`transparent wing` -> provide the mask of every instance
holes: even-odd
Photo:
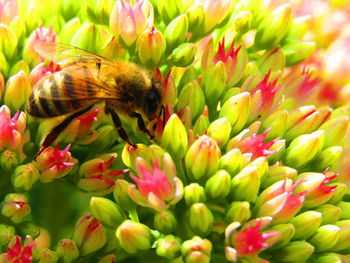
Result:
[[[99,64],[113,65],[115,62],[109,59],[104,57],[82,49],[76,47],[61,43],[45,42],[41,42],[34,45],[34,50],[43,57],[56,63],[63,66],[76,63],[81,64],[88,64],[92,63]]]

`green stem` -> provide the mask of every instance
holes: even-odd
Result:
[[[139,219],[136,209],[131,209],[127,212],[129,212],[129,216],[132,221],[136,222],[140,222]]]

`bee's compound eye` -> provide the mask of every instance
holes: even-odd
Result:
[[[146,103],[148,110],[149,113],[153,113],[157,110],[159,102],[160,102],[160,96],[157,90],[158,89],[153,88],[148,91],[148,92],[145,99],[146,99]]]

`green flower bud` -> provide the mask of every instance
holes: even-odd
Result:
[[[179,109],[183,108],[187,106],[190,108],[192,115],[193,119],[197,118],[203,111],[205,104],[205,99],[203,91],[200,86],[197,80],[192,80],[183,87],[181,91],[178,99],[177,108]]]
[[[316,43],[311,41],[299,42],[301,41],[297,41],[286,44],[282,48],[282,49],[286,59],[286,66],[289,67],[297,65],[311,56],[314,52],[316,48]]]
[[[1,51],[0,54],[0,71],[2,74],[6,76],[9,70],[9,64],[6,59],[3,53]]]
[[[260,179],[259,175],[258,170],[256,167],[252,166],[248,166],[244,168],[231,180],[231,195],[233,200],[237,200],[244,201],[253,202],[256,200],[258,192],[260,185]]]
[[[285,246],[290,242],[293,237],[295,233],[295,229],[293,224],[278,224],[271,227],[271,230],[275,230],[279,232],[280,233],[279,237],[280,237],[279,241],[273,245],[273,249],[279,249]]]
[[[28,221],[23,223],[22,223],[19,225],[17,225],[18,233],[23,236],[30,236],[34,239],[40,236],[41,231],[40,227],[36,224],[32,222]]]
[[[125,219],[125,215],[124,215],[122,210],[121,209],[117,204],[110,200],[106,198],[100,197],[92,197],[90,200],[90,210],[93,216],[95,217],[103,223],[113,228],[115,228],[122,223]]]
[[[167,50],[170,52],[175,48],[181,44],[185,42],[187,33],[188,32],[189,22],[187,17],[185,14],[181,14],[170,22],[166,28],[165,31],[164,35],[167,45]]]
[[[262,181],[261,187],[264,189],[277,182],[286,179],[294,179],[297,175],[297,170],[294,169],[287,166],[278,166],[274,167],[270,167],[269,172],[268,170]]]
[[[14,17],[9,26],[14,33],[16,34],[18,41],[18,43],[23,43],[24,39],[25,38],[27,34],[27,30],[24,19],[22,16],[18,16]]]
[[[200,185],[196,183],[194,183],[187,185],[184,189],[184,198],[187,205],[189,206],[195,203],[206,202],[207,198],[206,197],[204,188]]]
[[[126,220],[116,229],[116,235],[119,241],[121,247],[129,253],[135,253],[139,250],[147,250],[151,248],[151,234],[150,230],[146,225],[139,223],[134,222],[130,220]]]
[[[175,231],[176,227],[177,227],[177,223],[176,219],[174,215],[171,211],[165,210],[167,211],[163,211],[156,214],[154,218],[154,226],[157,230],[161,232],[161,233],[168,234]]]
[[[28,163],[28,164],[17,166],[12,177],[12,183],[15,188],[20,190],[29,191],[35,183],[36,183],[40,176],[40,173],[37,168],[33,163]]]
[[[246,159],[243,156],[239,149],[235,148],[234,148],[221,157],[219,161],[219,169],[223,169],[227,171],[230,175],[236,175],[243,167],[246,163]]]
[[[199,73],[197,71],[195,67],[190,67],[186,69],[186,70],[182,75],[177,86],[177,89],[179,93],[180,93],[183,87],[188,83],[193,80],[197,80],[198,76]]]
[[[74,18],[66,23],[62,28],[59,34],[59,37],[60,41],[68,43],[70,43],[72,38],[73,38],[74,33],[81,27],[81,23],[79,18],[77,17]]]
[[[301,39],[309,29],[309,25],[311,21],[311,17],[310,15],[306,15],[304,16],[300,16],[293,18],[292,25],[290,30],[287,36],[287,39]]]
[[[341,201],[348,190],[348,186],[344,183],[340,182],[335,182],[337,183],[330,184],[330,186],[336,186],[336,190],[331,198],[328,202],[328,203],[333,204],[335,204]]]
[[[340,218],[341,220],[346,219],[350,219],[350,202],[349,202],[342,201],[337,204],[337,205],[341,210],[341,214]]]
[[[307,164],[311,160],[319,153],[323,146],[324,142],[324,131],[317,131],[310,134],[305,134],[298,137],[293,140],[287,149],[284,157],[286,165],[292,167],[299,168]]]
[[[322,214],[322,220],[321,225],[330,224],[334,224],[339,220],[341,213],[341,208],[330,204],[325,204],[317,208],[314,210]]]
[[[190,207],[189,214],[189,224],[193,232],[201,236],[205,236],[206,235],[212,230],[214,219],[212,213],[204,203],[195,203]]]
[[[59,258],[58,254],[54,251],[52,251],[48,249],[44,249],[41,253],[40,259],[39,259],[38,263],[54,263],[58,262]]]
[[[58,32],[61,31],[62,27],[64,26],[65,22],[64,18],[60,15],[55,15],[47,19],[46,23],[50,25],[54,30],[54,31]]]
[[[77,246],[79,247],[80,255],[83,256],[87,255],[98,250],[104,246],[106,242],[106,233],[101,223],[97,219],[92,217],[91,214],[86,214],[79,218],[75,226],[75,230],[73,234],[73,239]]]
[[[18,39],[14,31],[8,26],[4,24],[0,24],[0,36],[1,34],[0,43],[0,52],[2,52],[8,60],[11,60],[13,57],[15,53],[17,47],[18,41]]]
[[[316,233],[309,239],[309,242],[315,247],[316,251],[321,252],[326,251],[334,246],[338,241],[339,237],[340,229],[338,226],[332,225],[325,225],[318,228],[318,229]]]
[[[73,240],[69,239],[63,239],[58,242],[58,246],[56,250],[61,260],[65,263],[70,263],[75,261],[79,256],[79,252],[78,248]]]
[[[181,5],[179,5],[178,1],[155,1],[154,4],[157,8],[160,16],[163,21],[167,24],[169,24],[174,18],[180,14],[180,11]]]
[[[223,61],[219,61],[219,62],[214,65],[213,65],[203,72],[202,86],[203,88],[207,104],[210,110],[213,106],[216,111],[216,106],[223,95],[225,90],[227,77],[226,74],[226,70],[225,65]],[[219,116],[222,117],[226,117],[224,116]]]
[[[113,192],[114,198],[117,204],[121,206],[124,210],[128,210],[132,209],[136,207],[136,203],[131,199],[128,193],[128,191],[130,183],[127,181],[123,179],[119,179],[115,181],[114,189]]]
[[[317,170],[322,171],[328,168],[331,168],[338,164],[343,152],[343,148],[339,146],[331,146],[333,147],[329,147],[322,151],[312,163],[311,165]]]
[[[332,119],[329,120],[320,126],[322,127],[318,128],[325,131],[325,147],[336,145],[334,146],[342,146],[344,142],[344,140],[346,136],[349,125],[349,117],[347,116],[342,116],[344,117],[339,117]]]
[[[238,201],[236,202],[232,202],[226,214],[226,218],[228,221],[229,222],[238,222],[243,223],[247,221],[251,216],[250,205],[250,203],[245,201]]]
[[[102,43],[104,43],[111,37],[110,33],[109,33],[101,26],[89,23],[85,23],[76,31],[71,40],[71,45],[76,46],[94,53],[98,53],[102,45]]]
[[[339,221],[334,225],[340,228],[339,234],[339,238],[335,246],[332,247],[332,251],[338,251],[350,248],[349,239],[350,241],[350,220],[341,220],[343,221]]]
[[[167,45],[162,33],[154,27],[149,27],[139,36],[136,44],[138,56],[142,64],[151,67],[158,65],[162,57]]]
[[[291,242],[284,247],[275,252],[273,255],[278,261],[285,262],[304,262],[312,255],[314,251],[314,247],[309,243],[305,241],[293,241],[295,242]]]
[[[185,155],[188,145],[188,138],[185,126],[183,124],[180,119],[176,114],[172,114],[165,126],[164,129],[161,140],[161,144],[164,149],[169,152],[171,156],[175,158],[180,159]]]
[[[115,263],[116,261],[116,255],[114,254],[109,254],[105,256],[98,261],[98,263]]]
[[[217,198],[224,198],[229,194],[230,190],[230,183],[231,179],[230,174],[229,174],[224,170],[219,170],[212,176],[208,179],[205,185],[205,190],[208,196],[209,196],[214,199]]]
[[[5,96],[4,97],[4,102],[13,110],[22,108],[22,107],[28,100],[32,92],[32,88],[28,77],[24,72],[25,71],[19,71],[17,74],[10,77],[6,84]]]
[[[27,61],[21,60],[19,61],[14,65],[12,67],[10,70],[9,75],[11,75],[11,76],[16,74],[20,72],[20,71],[24,72],[27,77],[30,73],[30,70],[29,65],[25,62]]]
[[[344,262],[340,256],[335,253],[326,253],[328,254],[323,254],[317,258],[314,262],[317,263],[340,263]]]
[[[226,144],[230,136],[231,130],[231,125],[227,118],[225,117],[216,120],[210,124],[210,126],[208,128],[208,136],[209,136],[215,140],[222,149]]]
[[[285,4],[280,6],[274,10],[271,14],[267,15],[266,17],[260,24],[255,37],[255,44],[256,48],[263,49],[268,49],[273,47],[279,43],[284,36],[290,29],[292,22],[292,9],[290,4]]]
[[[283,70],[285,66],[285,57],[280,47],[278,46],[272,49],[267,51],[259,58],[257,62],[261,72],[266,73],[270,71],[276,71]]]
[[[34,6],[29,6],[29,7],[26,11],[22,16],[26,27],[26,32],[32,32],[37,28],[38,28],[41,23],[43,23],[40,21],[42,21],[38,12]]]
[[[161,238],[157,240],[156,252],[158,256],[164,257],[168,259],[173,259],[179,257],[181,254],[181,244],[180,240],[176,237],[172,235],[168,235],[166,236]]]
[[[305,212],[300,214],[296,216],[289,221],[293,225],[295,229],[295,233],[293,237],[293,239],[299,240],[302,239],[307,239],[313,235],[317,230],[321,224],[322,218],[322,214],[318,212],[314,211],[307,211]]]
[[[21,222],[25,216],[29,215],[31,211],[31,209],[28,203],[27,197],[25,195],[21,194],[16,194],[12,193],[14,194],[7,194],[5,197],[1,212],[2,215],[9,218],[12,222],[16,223],[16,224]]]
[[[202,4],[198,4],[194,3],[186,12],[187,18],[188,16],[189,26],[189,32],[195,32],[202,27],[204,20],[205,14],[204,9]]]
[[[101,51],[101,55],[116,61],[121,60],[125,60],[127,52],[121,45],[118,40],[114,35],[112,38],[108,40],[108,41],[104,46]]]
[[[197,48],[194,44],[190,43],[183,43],[173,50],[171,54],[168,59],[176,66],[179,67],[186,67],[192,64],[195,58],[195,56],[197,52]]]
[[[185,157],[185,163],[187,175],[191,180],[195,181],[204,180],[208,178],[215,173],[218,167],[218,163],[220,156],[220,150],[216,142],[211,138],[205,135],[203,135],[196,140],[191,146],[188,150]],[[175,136],[172,136],[173,141],[174,140]]]
[[[15,228],[13,226],[9,226],[4,224],[0,224],[0,245],[3,246],[7,245],[12,239],[16,235]]]
[[[249,116],[251,105],[251,97],[249,92],[244,92],[237,95],[233,96],[224,103],[220,111],[219,117],[225,117],[228,119],[232,126],[232,131],[230,131],[234,134],[238,132],[243,128],[247,121]]]
[[[202,263],[210,262],[210,256],[212,248],[212,245],[210,241],[206,239],[202,239],[198,236],[194,236],[191,240],[188,240],[182,243],[181,251],[186,263],[199,262],[204,262]]]
[[[206,131],[208,128],[210,124],[208,117],[205,115],[201,114],[198,118],[194,126],[193,127],[194,134],[199,135],[203,135]]]
[[[249,31],[251,26],[251,24],[253,17],[252,13],[248,11],[240,11],[234,18],[234,25],[237,32],[242,35]]]
[[[114,2],[110,0],[99,0],[95,1],[89,1],[87,4],[86,9],[86,13],[88,18],[92,23],[99,24],[109,25],[110,14],[113,8],[114,4]]]
[[[283,137],[284,134],[287,126],[289,113],[285,110],[280,110],[282,111],[276,111],[267,117],[262,124],[262,130],[270,129],[265,139],[266,141],[270,141],[274,139],[279,137]]]

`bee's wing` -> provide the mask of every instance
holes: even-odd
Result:
[[[104,57],[82,49],[76,47],[61,43],[45,42],[40,42],[34,45],[34,49],[38,54],[47,59],[53,61],[59,65],[64,66],[77,63],[81,64],[85,63],[106,64],[111,65],[115,63],[115,62],[109,59]]]

